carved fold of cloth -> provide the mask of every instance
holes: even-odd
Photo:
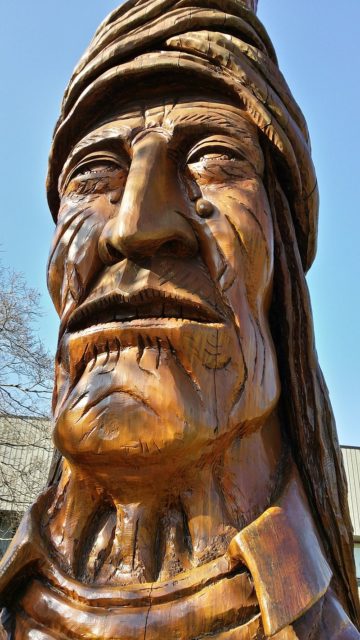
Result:
[[[99,27],[92,42],[75,70],[65,94],[60,117],[55,131],[49,163],[48,186],[49,205],[56,220],[59,205],[57,182],[67,156],[74,143],[79,140],[101,115],[104,105],[108,112],[110,103],[131,94],[135,97],[144,80],[158,75],[156,86],[169,87],[169,82],[179,77],[200,87],[212,86],[238,101],[273,147],[280,163],[286,191],[290,200],[300,253],[305,271],[312,264],[316,249],[318,194],[316,178],[311,158],[309,138],[305,120],[278,68],[275,54],[270,39],[254,12],[256,2],[237,0],[130,0],[114,11]]]
[[[184,640],[199,640],[206,637],[215,640],[245,640],[271,638],[278,640],[326,640],[354,640],[360,637],[329,588],[331,573],[320,546],[296,472],[294,472],[280,501],[234,537],[225,555],[193,570],[179,574],[169,581],[135,585],[124,588],[85,585],[67,576],[54,561],[41,535],[38,523],[51,496],[51,490],[41,496],[26,516],[6,556],[0,581],[0,591],[4,606],[2,638],[17,640],[83,638],[94,640],[127,640],[177,638]],[[27,575],[27,588],[23,592],[17,577]]]

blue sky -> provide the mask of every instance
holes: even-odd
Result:
[[[259,15],[274,42],[281,68],[307,119],[311,135],[314,160],[318,175],[321,201],[318,256],[308,278],[312,299],[318,353],[331,396],[341,443],[360,446],[360,381],[359,370],[360,252],[359,248],[360,224],[359,206],[360,198],[358,105],[360,96],[358,77],[360,0],[348,0],[342,9],[335,0],[259,0]],[[0,119],[1,127],[1,245],[3,262],[25,273],[29,283],[41,290],[44,316],[38,328],[44,341],[54,352],[57,332],[57,319],[46,290],[45,267],[53,226],[46,202],[44,184],[49,146],[62,95],[72,70],[100,21],[119,2],[107,0],[18,0],[15,4],[1,0],[0,46],[1,50]]]

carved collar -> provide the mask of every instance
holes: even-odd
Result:
[[[34,577],[20,603],[29,618],[52,624],[64,614],[69,619],[72,611],[80,630],[99,626],[98,637],[105,638],[101,629],[106,615],[106,628],[113,623],[112,638],[116,636],[116,629],[125,625],[131,636],[139,637],[139,625],[146,623],[151,637],[165,637],[176,630],[172,628],[178,618],[193,631],[199,636],[219,627],[218,621],[228,620],[227,629],[235,631],[260,622],[259,608],[265,635],[271,637],[284,630],[319,601],[328,588],[332,574],[321,547],[297,471],[293,465],[284,490],[276,503],[234,537],[225,555],[196,569],[179,574],[172,580],[128,587],[90,587],[68,577],[56,566],[50,557],[38,527],[39,517],[52,497],[52,489],[42,494],[24,518],[16,535],[0,566],[0,603],[6,605],[14,588],[19,585],[22,576],[32,573]],[[193,630],[194,618],[202,619],[203,629]],[[204,610],[201,616],[192,615],[200,607]]]

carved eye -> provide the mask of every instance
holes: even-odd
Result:
[[[95,158],[91,159],[87,159],[78,164],[73,170],[69,176],[68,180],[70,180],[77,176],[92,176],[95,174],[100,175],[107,174],[112,172],[123,168],[121,165],[110,158]]]
[[[246,161],[246,158],[239,148],[233,143],[227,140],[213,138],[202,142],[201,142],[192,149],[188,155],[187,162],[188,165],[203,162],[214,161],[218,162],[241,161]]]
[[[107,192],[117,190],[123,185],[126,178],[128,169],[125,162],[113,156],[95,155],[84,159],[76,165],[68,175],[65,181],[62,191],[62,195],[87,195]]]
[[[193,147],[187,158],[187,168],[193,180],[200,185],[205,184],[228,184],[236,180],[247,180],[255,174],[254,166],[247,156],[240,142],[223,137],[217,136],[203,140]]]

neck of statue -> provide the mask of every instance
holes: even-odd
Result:
[[[49,540],[63,569],[78,580],[92,583],[121,585],[166,580],[183,571],[189,570],[223,554],[236,533],[259,516],[270,505],[282,479],[282,441],[278,417],[273,413],[260,428],[247,436],[234,439],[225,452],[195,467],[181,478],[172,478],[163,488],[159,477],[159,491],[124,491],[124,486],[102,486],[89,470],[65,462],[63,471],[54,500],[48,511],[44,525]]]

